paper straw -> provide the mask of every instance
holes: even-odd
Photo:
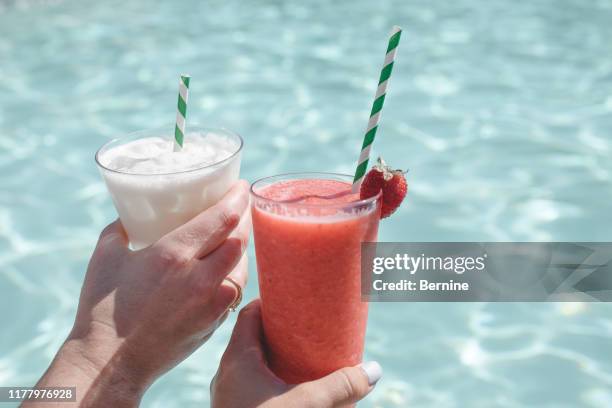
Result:
[[[189,75],[181,75],[179,83],[179,91],[177,111],[176,119],[174,151],[176,152],[182,149],[185,130],[186,110],[187,106],[190,77]]]
[[[386,93],[388,82],[392,72],[397,47],[399,43],[401,34],[401,28],[395,25],[392,29],[388,44],[387,50],[380,76],[379,81],[362,146],[361,154],[358,160],[352,187],[352,192],[358,192],[362,181],[367,169],[371,146],[375,138]]]

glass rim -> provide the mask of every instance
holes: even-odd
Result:
[[[269,203],[301,208],[346,208],[348,209],[365,205],[368,205],[374,202],[379,201],[382,196],[382,190],[378,192],[375,196],[345,203],[312,203],[290,202],[285,202],[272,199],[262,196],[255,191],[255,186],[260,183],[263,182],[278,178],[284,178],[295,177],[292,179],[300,179],[296,176],[314,176],[305,178],[315,179],[319,176],[329,176],[344,177],[349,180],[353,180],[353,175],[330,172],[289,172],[260,178],[251,184],[250,189],[250,194],[258,199]]]
[[[208,168],[214,167],[229,161],[238,155],[244,147],[244,140],[239,134],[224,127],[211,127],[201,126],[197,125],[191,125],[189,128],[194,130],[219,131],[219,130],[237,138],[239,142],[237,149],[229,156],[221,160],[197,167],[188,169],[162,173],[148,173],[124,171],[110,168],[102,164],[100,160],[100,153],[111,144],[136,135],[147,132],[152,132],[159,130],[166,129],[166,127],[160,127],[135,131],[128,133],[123,136],[114,138],[103,144],[96,152],[94,158],[96,163],[100,168],[113,173],[125,175],[142,176],[144,177],[149,176],[164,176],[181,174],[198,171]]]

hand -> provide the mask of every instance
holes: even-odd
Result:
[[[211,398],[213,407],[232,408],[249,408],[253,407],[272,408],[310,407],[315,408],[339,407],[353,404],[365,397],[373,388],[382,375],[382,368],[375,362],[368,362],[355,367],[344,368],[318,380],[295,385],[288,385],[278,378],[267,366],[263,346],[263,331],[261,321],[260,300],[255,300],[245,307],[240,313],[229,344],[222,358],[219,369],[211,384]]]
[[[51,367],[38,385],[72,385],[78,380],[77,394],[83,406],[134,406],[152,382],[191,353],[211,336],[227,315],[229,306],[237,299],[238,289],[224,278],[228,275],[243,288],[247,279],[247,259],[244,255],[250,229],[247,182],[240,181],[232,188],[221,201],[182,226],[171,232],[150,247],[137,251],[129,251],[126,234],[118,220],[110,224],[102,233],[90,262],[81,295],[74,327]],[[107,400],[111,387],[114,401]]]

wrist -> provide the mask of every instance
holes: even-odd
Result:
[[[132,367],[129,359],[122,350],[122,342],[108,340],[96,340],[88,338],[73,338],[69,337],[60,349],[56,359],[58,363],[78,375],[85,377],[89,385],[79,392],[79,400],[83,402],[83,406],[97,406],[102,405],[118,407],[127,407],[138,406],[140,399],[150,384],[148,377]]]

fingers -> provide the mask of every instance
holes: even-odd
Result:
[[[204,257],[216,249],[226,239],[239,223],[241,219],[247,211],[249,199],[248,184],[245,180],[239,180],[218,203],[198,215],[188,222],[162,237],[154,246],[160,246],[171,251],[182,252],[183,256],[200,258]]]
[[[226,351],[226,354],[238,356],[253,352],[258,353],[263,360],[263,355],[262,342],[263,332],[261,320],[261,314],[260,299],[255,299],[242,309],[240,312]]]
[[[105,252],[115,250],[124,251],[128,249],[129,240],[125,231],[119,219],[116,220],[104,228],[100,235],[96,249],[96,253],[104,249]]]
[[[228,237],[212,252],[202,259],[198,259],[194,260],[194,266],[190,273],[192,282],[199,288],[205,291],[216,291],[221,284],[224,278],[233,271],[240,260],[247,246],[250,232],[250,222],[248,222],[248,217],[245,217]],[[246,283],[246,278],[242,278],[238,275],[237,277],[241,279]],[[237,281],[238,285],[243,283]]]
[[[249,372],[254,375],[257,381],[262,380],[271,380],[276,386],[280,382],[269,369],[266,364],[263,348],[263,332],[261,320],[261,316],[260,303],[259,299],[255,299],[242,309],[239,314],[228,345],[223,355],[220,367],[231,367],[237,364],[240,369],[244,372]]]
[[[227,277],[230,278],[244,290],[247,284],[248,280],[248,256],[246,252],[242,256],[242,257],[237,267],[233,269]],[[223,280],[223,284],[225,284],[225,280]]]
[[[230,278],[241,288],[240,292],[233,283],[223,280],[219,287],[211,304],[211,308],[213,316],[221,316],[228,311],[228,310],[244,292],[248,275],[248,258],[246,254],[243,254],[241,260],[228,276]]]
[[[260,301],[259,299],[255,299],[241,310],[228,345],[222,359],[222,366],[227,365],[238,364],[240,369],[251,373],[256,377],[258,381],[277,387],[286,387],[287,385],[272,372],[268,367],[263,346],[264,338],[262,323]]]
[[[229,343],[223,355],[217,372],[211,384],[211,398],[214,406],[247,406],[266,405],[269,399],[272,405],[281,407],[298,406],[299,401],[287,401],[282,397],[289,387],[269,369],[266,362],[263,347],[263,331],[261,319],[260,300],[256,299],[243,308],[240,312]]]
[[[243,252],[242,257],[237,267],[234,268],[226,277],[231,279],[244,290],[246,286],[248,278],[248,258],[245,251]],[[229,237],[240,239],[246,249],[250,235],[251,225],[250,211],[247,211],[247,215],[242,218],[237,228]],[[236,289],[232,284],[225,281],[224,278],[221,285],[230,286],[235,293]]]
[[[366,362],[354,367],[343,368],[318,380],[302,384],[295,388],[303,388],[300,390],[308,395],[316,395],[320,400],[322,406],[328,406],[337,407],[355,403],[365,397],[373,388],[382,375],[382,368],[376,361]]]
[[[187,331],[191,333],[195,333],[205,341],[222,325],[227,318],[230,311],[229,309],[234,303],[240,293],[235,285],[230,282],[224,281],[217,286],[216,291],[212,292],[210,287],[198,288],[191,293],[189,302],[190,306],[188,314],[192,317],[189,321]],[[246,278],[248,265],[248,259],[245,253],[231,274],[238,277],[235,283],[242,282],[246,282]],[[188,282],[187,287],[191,288],[195,285],[206,285],[206,283],[197,283]],[[187,292],[183,296],[188,297]]]

